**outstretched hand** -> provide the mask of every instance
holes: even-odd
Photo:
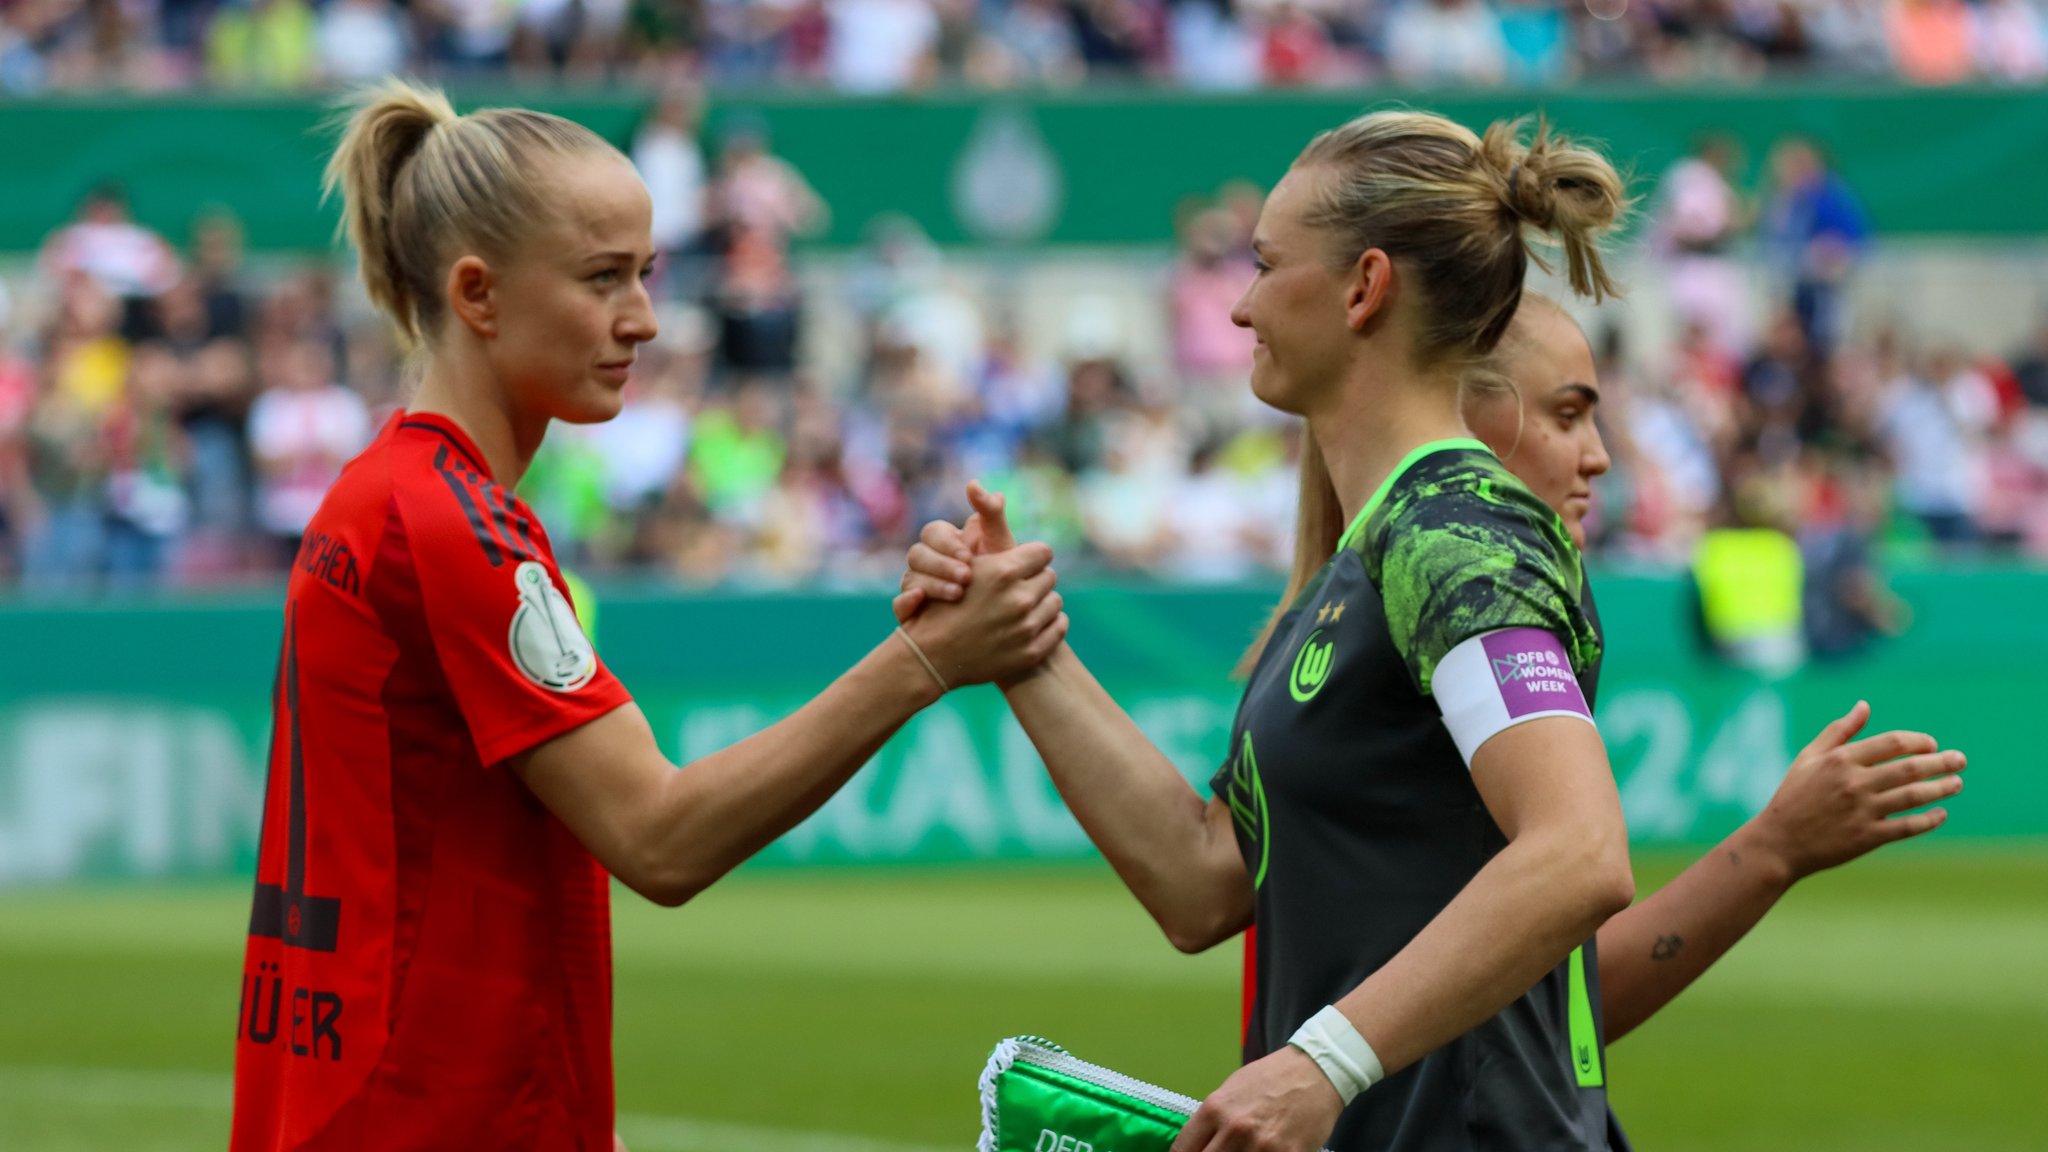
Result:
[[[892,602],[892,609],[899,623],[909,621],[927,602],[957,602],[965,596],[967,584],[971,583],[975,556],[1007,551],[1017,544],[1006,517],[1006,499],[1001,493],[989,491],[977,481],[969,483],[966,495],[974,512],[961,527],[940,519],[926,524],[909,553],[899,595]]]
[[[1827,725],[1793,761],[1775,795],[1752,825],[1762,842],[1780,854],[1792,881],[1847,862],[1890,842],[1921,835],[1940,826],[1949,815],[1944,807],[1900,815],[1959,793],[1967,758],[1957,750],[1940,751],[1932,735],[1894,730],[1854,741],[1869,720],[1870,706],[1861,700],[1847,714]]]

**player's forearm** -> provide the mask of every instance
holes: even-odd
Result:
[[[899,639],[886,640],[810,702],[770,728],[694,762],[669,778],[654,813],[646,852],[678,904],[701,890],[817,810],[915,713],[939,698],[938,686]]]
[[[1689,986],[1759,922],[1791,885],[1791,872],[1775,854],[1752,842],[1754,825],[1746,825],[1649,898],[1608,920],[1598,934],[1599,969],[1606,1037],[1610,1044],[1633,1030]]]
[[[1251,885],[1234,838],[1217,835],[1203,799],[1096,680],[1069,646],[1062,645],[1035,674],[1004,689],[1010,706],[1046,764],[1054,784],[1084,830],[1173,943],[1184,951],[1199,951],[1242,929],[1251,915]]]
[[[1411,942],[1337,1005],[1370,1043],[1389,1076],[1473,1028],[1521,997],[1597,930],[1606,918],[1626,905],[1632,891],[1624,842],[1617,846],[1567,828],[1519,837],[1489,862]]]

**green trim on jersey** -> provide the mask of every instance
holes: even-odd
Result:
[[[1381,593],[1390,634],[1420,692],[1429,696],[1435,667],[1457,644],[1486,632],[1513,627],[1535,627],[1554,634],[1565,647],[1575,672],[1582,672],[1600,655],[1600,640],[1579,608],[1585,580],[1581,557],[1561,519],[1482,445],[1478,450],[1442,452],[1409,467],[1387,491],[1350,544]]]
[[[1253,880],[1255,890],[1263,886],[1270,857],[1270,815],[1259,770],[1251,732],[1245,731],[1242,738],[1240,755],[1231,771],[1230,786],[1217,789],[1218,794],[1225,797],[1232,811],[1234,820],[1247,837],[1260,845],[1259,861]]]
[[[1568,1026],[1577,1084],[1583,1088],[1604,1086],[1604,1074],[1599,1031],[1594,1019],[1586,976],[1585,949],[1583,945],[1570,953],[1568,980]]]
[[[1452,449],[1476,449],[1492,455],[1491,448],[1475,438],[1448,438],[1427,442],[1418,446],[1405,455],[1371,495],[1340,538],[1335,550],[1341,552],[1351,546],[1372,516],[1377,511],[1396,482],[1418,461],[1435,452]]]

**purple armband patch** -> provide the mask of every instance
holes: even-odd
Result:
[[[1573,668],[1559,640],[1546,630],[1525,627],[1502,630],[1482,637],[1483,648],[1509,718],[1516,719],[1538,712],[1570,711],[1591,717]]]

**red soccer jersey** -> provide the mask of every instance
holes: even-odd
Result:
[[[492,482],[472,442],[443,417],[399,413],[345,470],[307,529],[288,587],[265,809],[238,1024],[233,1152],[436,1149],[610,1152],[613,1126],[608,876],[595,859],[501,762],[630,701],[578,628],[545,533],[522,501]]]

